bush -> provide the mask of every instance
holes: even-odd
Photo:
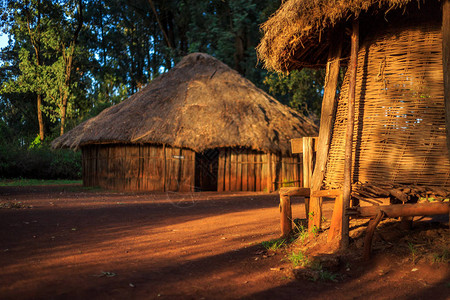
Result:
[[[81,179],[81,151],[75,152],[69,150],[51,150],[48,146],[43,145],[29,149],[25,149],[14,145],[0,144],[0,178],[22,178],[45,179]]]

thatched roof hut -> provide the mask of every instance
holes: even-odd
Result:
[[[217,160],[217,156],[235,155],[245,152],[248,157],[249,152],[271,154],[281,157],[289,157],[289,139],[298,137],[317,135],[317,127],[310,119],[283,105],[223,63],[206,54],[194,53],[185,57],[170,71],[154,80],[144,88],[123,102],[107,109],[53,141],[52,146],[86,150],[91,149],[96,157],[101,145],[118,148],[129,147],[159,147],[159,152],[164,148],[181,149],[188,154],[172,153],[168,155],[180,157],[188,156],[195,160],[195,153],[200,154],[212,149],[217,154],[207,154]],[[140,186],[126,189],[142,189]],[[91,173],[100,173],[94,169]],[[224,149],[235,149],[231,152]],[[192,173],[195,170],[185,170]],[[215,164],[225,163],[220,161]]]
[[[432,195],[440,200],[450,197],[450,164],[448,146],[450,129],[450,83],[449,79],[450,33],[450,0],[287,0],[273,16],[262,27],[264,36],[258,48],[258,55],[268,69],[285,72],[306,67],[327,69],[318,143],[318,153],[311,186],[313,192],[322,189],[342,189],[345,208],[351,200],[377,204],[378,197],[389,197],[392,203],[408,202]],[[336,98],[337,80],[340,66],[348,67],[338,100]],[[314,225],[320,226],[320,211],[311,204],[315,217]]]
[[[365,35],[381,29],[377,26],[393,24],[395,20],[401,18],[402,22],[415,21],[414,16],[419,10],[421,15],[427,15],[431,11],[439,10],[439,1],[433,0],[423,1],[417,0],[300,0],[290,0],[284,2],[277,12],[265,23],[261,26],[264,35],[257,49],[260,59],[264,62],[266,69],[284,72],[305,67],[326,67],[330,44],[334,42],[333,37],[336,29],[344,30],[354,17],[360,19],[361,34]],[[349,40],[344,40],[342,58],[349,57]]]

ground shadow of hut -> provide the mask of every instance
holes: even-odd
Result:
[[[206,54],[194,53],[185,57],[174,68],[154,80],[144,88],[123,102],[105,110],[97,116],[86,121],[52,142],[52,146],[81,149],[83,166],[83,185],[88,186],[98,186],[110,189],[132,191],[272,191],[283,185],[302,186],[301,157],[289,154],[289,139],[317,135],[317,128],[311,120],[280,103],[223,63]]]
[[[449,1],[426,0],[330,1],[288,0],[263,26],[264,36],[258,48],[259,55],[269,69],[284,72],[305,67],[326,68],[327,72],[322,108],[316,165],[311,184],[311,203],[314,219],[310,225],[320,227],[320,196],[331,194],[322,190],[341,190],[344,200],[344,215],[349,212],[346,208],[353,202],[377,203],[378,199],[387,197],[391,204],[408,202],[431,195],[440,200],[450,197],[450,164],[447,145],[447,134],[445,102],[449,103],[450,7]],[[348,67],[339,97],[336,98],[337,76],[340,66]],[[447,107],[447,125],[450,115]],[[350,104],[354,109],[354,115],[349,108]]]

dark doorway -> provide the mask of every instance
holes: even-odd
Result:
[[[218,173],[218,169],[219,151],[216,149],[210,149],[212,150],[207,150],[201,153],[196,153],[195,160],[195,191],[217,191]]]

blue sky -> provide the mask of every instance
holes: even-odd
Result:
[[[1,48],[5,47],[8,43],[8,36],[2,33],[0,33],[0,48]]]

